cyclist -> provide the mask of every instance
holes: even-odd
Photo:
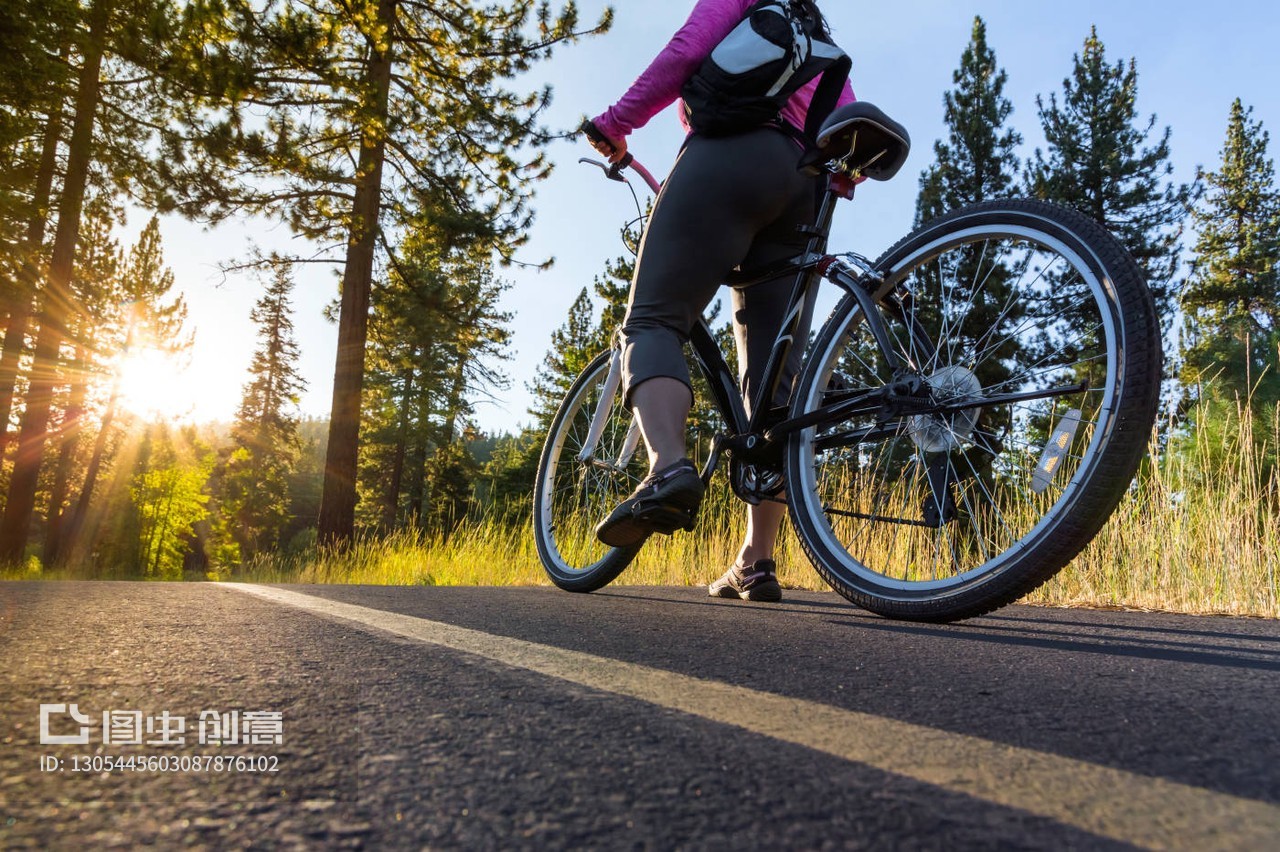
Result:
[[[693,397],[683,347],[693,326],[731,270],[779,261],[803,251],[807,238],[797,227],[813,223],[822,185],[796,168],[803,148],[797,140],[818,84],[817,78],[800,89],[784,107],[779,120],[736,135],[709,137],[691,132],[656,201],[638,257],[622,332],[624,392],[646,443],[650,472],[635,492],[596,527],[599,540],[615,548],[637,544],[652,532],[670,532],[692,524],[705,488],[686,450],[686,421]],[[592,121],[606,140],[592,144],[613,163],[625,156],[627,136],[677,99],[683,85],[756,0],[697,0],[688,20],[616,104]],[[793,279],[789,276],[732,291],[732,312],[744,397],[750,405],[784,318]],[[767,501],[747,508],[747,532],[734,564],[708,588],[712,596],[771,602],[782,599],[773,556],[785,504]],[[784,404],[799,368],[802,346],[795,346],[785,370],[774,405]],[[805,13],[826,27],[814,0],[798,0]],[[847,82],[838,105],[855,100]],[[683,108],[681,122],[690,130]]]

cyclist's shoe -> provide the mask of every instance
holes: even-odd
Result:
[[[720,578],[708,586],[710,596],[725,598],[737,598],[750,601],[777,602],[781,600],[782,594],[776,575],[776,566],[774,561],[769,559],[759,559],[749,567],[735,564]]]
[[[634,492],[596,526],[596,535],[599,540],[612,547],[627,547],[639,544],[652,533],[670,534],[680,529],[692,530],[706,487],[691,460],[684,459],[675,464],[649,475]]]

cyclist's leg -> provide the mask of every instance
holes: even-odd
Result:
[[[692,328],[728,273],[748,256],[758,235],[790,210],[798,176],[795,170],[796,148],[789,138],[777,131],[764,129],[737,136],[713,139],[691,136],[658,198],[641,247],[623,328],[624,388],[630,403],[636,403],[635,390],[650,379],[663,378],[690,385],[683,347]],[[690,391],[662,381],[658,394],[642,394],[640,420],[647,441],[655,432],[683,434],[683,421]]]
[[[750,415],[766,365],[772,353],[786,316],[795,281],[795,275],[786,275],[751,286],[732,290],[733,319],[743,397]],[[772,223],[757,234],[742,264],[743,268],[764,267],[796,256],[806,249],[809,237],[798,229],[814,224],[822,197],[823,181],[798,173],[794,174],[787,207]],[[771,405],[785,405],[802,362],[804,340],[792,347]],[[811,299],[802,318],[802,327],[810,327],[814,307]]]
[[[793,275],[733,291],[733,315],[743,393],[750,414],[767,361],[772,352],[786,314],[794,283]],[[799,225],[812,224],[816,215],[816,187],[810,178],[808,189],[796,194],[786,214],[757,236],[743,266],[766,264],[793,256],[805,248],[806,238],[796,230]],[[781,523],[786,514],[786,503],[765,501],[748,507],[746,532],[735,565],[749,568],[762,560],[772,560]],[[792,348],[771,404],[784,405],[788,398],[803,357],[803,341]],[[813,306],[811,302],[806,307],[801,327],[809,328]]]
[[[638,542],[650,530],[665,532],[682,525],[691,526],[701,499],[687,473],[684,442],[685,422],[691,395],[683,345],[691,329],[727,274],[747,256],[756,237],[787,211],[792,200],[789,185],[795,181],[796,151],[789,138],[775,131],[765,129],[719,140],[692,136],[658,198],[642,244],[622,334],[624,392],[637,417],[649,454],[652,475],[596,528],[599,539],[614,546]]]

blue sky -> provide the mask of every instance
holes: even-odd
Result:
[[[1271,132],[1280,127],[1279,8],[1259,0],[1219,3],[1078,0],[1071,3],[1003,0],[973,3],[909,0],[888,4],[828,0],[823,4],[838,41],[854,58],[852,81],[859,98],[876,103],[910,129],[914,146],[906,167],[891,183],[867,183],[837,217],[831,246],[874,256],[910,230],[920,172],[932,161],[932,142],[943,134],[942,101],[977,13],[986,20],[989,42],[1009,77],[1005,93],[1015,107],[1011,122],[1024,136],[1024,158],[1042,144],[1034,98],[1058,92],[1092,24],[1096,26],[1111,61],[1137,59],[1140,114],[1157,116],[1158,129],[1171,125],[1175,181],[1191,181],[1198,166],[1216,169],[1231,101],[1239,96]],[[506,365],[513,386],[475,412],[483,429],[511,432],[528,419],[526,386],[575,296],[621,249],[617,231],[634,213],[628,192],[575,161],[592,153],[584,146],[562,141],[549,149],[558,170],[537,189],[537,220],[523,260],[556,259],[551,271],[503,270],[513,284],[504,306],[514,313],[515,358]],[[215,264],[244,255],[251,239],[264,249],[294,244],[284,228],[253,222],[207,230],[174,219],[163,222],[167,257],[189,301],[198,337],[186,386],[199,392],[198,419],[232,417],[254,344],[249,314],[259,286],[248,278],[221,279]],[[624,0],[616,4],[612,32],[566,48],[530,74],[528,85],[552,84],[556,97],[546,122],[565,128],[610,106],[686,18],[693,0]],[[306,414],[324,416],[328,410],[336,332],[320,314],[337,290],[329,272],[308,267],[299,272],[295,303],[303,370],[310,387],[302,405]],[[631,137],[632,151],[659,176],[669,170],[682,138],[674,110],[669,109]],[[580,0],[583,21],[595,20],[605,2]],[[130,233],[146,224],[143,215],[133,216]]]

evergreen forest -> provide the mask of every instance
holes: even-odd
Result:
[[[602,268],[551,338],[530,389],[535,402],[518,433],[485,434],[476,423],[474,406],[507,387],[514,317],[502,307],[505,268],[528,238],[536,184],[551,172],[545,147],[568,130],[544,125],[550,89],[530,90],[525,73],[574,42],[609,30],[612,14],[584,22],[574,4],[522,0],[8,0],[0,5],[0,44],[10,61],[0,81],[0,561],[7,576],[175,579],[276,578],[370,579],[316,566],[379,548],[422,562],[450,547],[482,562],[466,541],[491,538],[529,563],[528,574],[488,576],[491,582],[537,580],[527,529],[535,471],[545,430],[572,378],[609,342],[624,313],[633,260],[624,254]],[[1133,254],[1157,299],[1165,331],[1164,409],[1132,502],[1115,522],[1167,526],[1198,505],[1245,504],[1226,538],[1249,549],[1265,580],[1254,611],[1277,615],[1276,553],[1280,543],[1280,192],[1265,126],[1240,99],[1221,104],[1220,157],[1184,184],[1173,175],[1174,132],[1141,108],[1138,59],[1110,56],[1097,29],[1086,33],[1058,88],[1036,97],[1032,119],[1044,144],[1027,153],[1005,89],[1008,79],[978,17],[941,101],[946,134],[916,143],[927,164],[918,176],[917,224],[968,203],[1031,196],[1071,206],[1106,226]],[[192,320],[167,263],[159,223],[165,215],[211,224],[253,216],[281,224],[303,244],[330,246],[342,286],[331,310],[338,341],[328,417],[304,418],[293,300],[298,271],[313,255],[255,254],[233,259],[259,285],[250,316],[258,335],[239,406],[228,424],[189,425],[129,410],[127,366],[145,357],[181,360],[190,347]],[[1224,554],[1231,545],[1188,531],[1187,551],[1225,560],[1204,584],[1230,585],[1240,559]],[[126,206],[154,214],[132,245],[117,242]],[[377,575],[388,582],[446,582],[440,571],[405,569]],[[693,430],[709,430],[710,414],[694,411]]]

